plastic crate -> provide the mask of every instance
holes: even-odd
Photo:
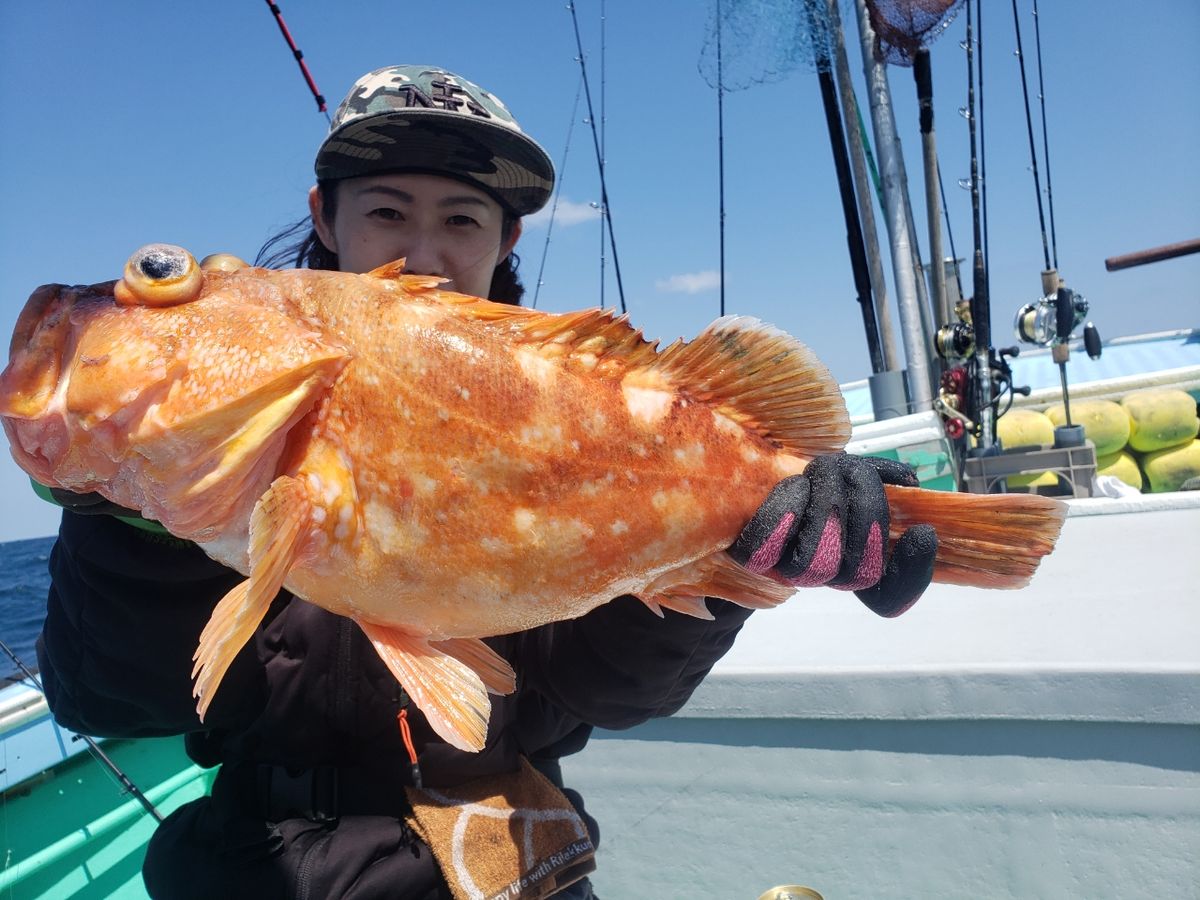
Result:
[[[993,456],[969,458],[965,466],[965,478],[967,490],[972,493],[1034,493],[1056,496],[1093,497],[1093,480],[1097,467],[1095,449],[1092,441],[1086,441],[1083,446],[1064,448],[1048,446],[1029,448],[1018,448]],[[1051,472],[1059,476],[1059,485],[1009,486],[1007,480],[1010,475],[1035,475]]]

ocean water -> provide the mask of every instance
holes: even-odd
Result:
[[[47,563],[54,537],[46,537],[0,543],[0,614],[0,639],[31,669],[36,668],[35,642],[42,625],[49,582]],[[18,675],[18,667],[0,650],[0,685]]]

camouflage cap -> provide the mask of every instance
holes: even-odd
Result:
[[[435,67],[408,65],[381,68],[360,78],[335,112],[329,134],[316,154],[315,169],[318,179],[338,179],[397,169],[446,174],[476,184],[518,215],[528,215],[543,207],[551,195],[555,178],[552,162],[544,150],[526,135],[499,98],[460,76]]]

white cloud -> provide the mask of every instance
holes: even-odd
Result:
[[[555,227],[567,227],[597,220],[600,216],[600,211],[598,207],[586,202],[574,202],[564,198],[559,198],[556,207],[553,201],[538,212],[523,218],[525,228],[548,226],[553,210],[554,222]]]
[[[654,285],[659,291],[694,294],[717,289],[720,285],[720,273],[715,270],[705,270],[700,272],[677,274],[664,279],[657,280]]]

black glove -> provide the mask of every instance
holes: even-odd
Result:
[[[803,474],[786,478],[776,486],[728,551],[737,562],[756,574],[773,570],[786,583],[795,586],[824,586],[853,591],[866,606],[881,616],[896,617],[911,607],[930,584],[937,547],[937,535],[932,525],[914,525],[903,533],[896,544],[889,562],[887,555],[889,512],[883,485],[918,486],[917,474],[910,466],[893,460],[838,454],[815,457]]]

